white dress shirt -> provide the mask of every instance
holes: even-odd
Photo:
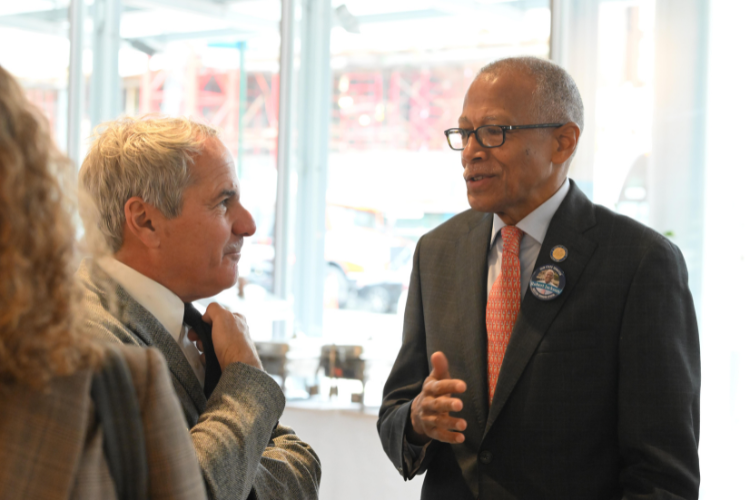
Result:
[[[183,323],[184,313],[184,304],[179,297],[165,287],[112,257],[110,256],[97,259],[97,264],[132,297],[159,321],[175,340],[185,355],[199,382],[203,387],[205,376],[205,369],[200,360],[200,353],[194,343],[188,339],[187,334],[189,327]]]
[[[567,177],[564,183],[555,194],[520,221],[515,225],[524,232],[520,244],[519,254],[521,269],[521,301],[525,296],[534,267],[551,220],[570,189],[570,183]],[[488,265],[487,292],[488,296],[501,271],[502,259],[502,242],[501,229],[506,225],[498,215],[494,214],[492,233],[488,256]]]

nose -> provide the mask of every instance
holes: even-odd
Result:
[[[250,212],[244,208],[244,206],[240,205],[238,215],[234,222],[232,229],[235,235],[243,237],[248,237],[253,235],[256,231],[256,224]]]
[[[487,153],[485,148],[480,145],[476,138],[476,134],[471,134],[468,138],[466,146],[462,152],[462,163],[465,165],[474,161],[485,159]]]

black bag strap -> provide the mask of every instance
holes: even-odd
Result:
[[[104,450],[111,475],[115,484],[118,500],[135,500],[148,498],[148,469],[144,433],[137,396],[129,368],[121,352],[115,349],[108,349],[101,370],[92,377],[91,393],[97,415],[103,432]]]

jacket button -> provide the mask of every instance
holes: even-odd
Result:
[[[487,465],[492,462],[493,458],[492,452],[488,450],[485,450],[480,452],[479,456],[479,460],[482,464]]]

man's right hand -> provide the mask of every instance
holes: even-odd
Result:
[[[452,417],[449,412],[461,411],[463,404],[460,399],[451,397],[452,394],[466,392],[466,383],[461,380],[450,378],[447,357],[441,352],[435,352],[431,358],[433,369],[429,376],[424,381],[422,390],[412,403],[411,408],[410,426],[407,426],[407,440],[414,444],[421,445],[426,444],[430,439],[450,443],[462,443],[465,438],[462,433],[468,425],[464,419]]]
[[[248,364],[262,370],[262,365],[255,346],[251,338],[246,320],[241,314],[233,313],[215,303],[210,303],[202,317],[203,321],[212,325],[212,339],[215,352],[222,370],[232,363],[241,362]]]

